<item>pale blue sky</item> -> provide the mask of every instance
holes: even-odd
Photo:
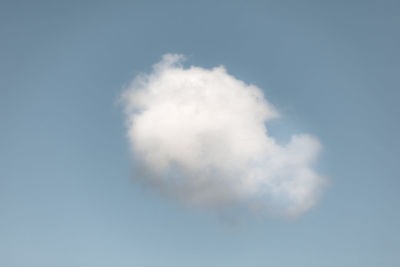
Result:
[[[287,267],[336,266],[345,267],[400,266],[400,207],[399,137],[400,5],[398,1],[230,1],[216,3],[212,1],[183,2],[162,1],[2,1],[0,7],[0,267],[133,266],[194,266],[260,266]],[[211,212],[194,210],[164,199],[153,192],[142,188],[134,181],[131,160],[121,108],[116,101],[123,88],[138,72],[147,71],[167,52],[187,54],[189,64],[207,67],[223,64],[235,77],[262,88],[269,101],[277,106],[284,118],[271,123],[271,133],[284,143],[292,133],[304,132],[316,135],[324,146],[317,168],[329,178],[331,184],[316,207],[295,220],[247,218],[241,227],[229,227]]]

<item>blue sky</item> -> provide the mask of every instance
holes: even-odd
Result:
[[[398,160],[399,142],[399,116],[400,4],[396,1],[230,1],[166,2],[138,1],[1,1],[0,22],[0,266],[14,267],[79,266],[280,266],[400,266],[400,261],[400,205]],[[187,64],[209,68],[223,64],[231,74],[243,81],[257,85],[282,114],[282,120],[272,121],[269,129],[278,141],[286,143],[291,134],[306,132],[317,136],[323,147],[317,166],[318,171],[328,177],[330,184],[316,206],[296,219],[247,217],[243,225],[231,227],[210,211],[193,209],[162,197],[137,183],[134,178],[140,175],[133,168],[122,109],[117,100],[126,85],[140,72],[148,72],[164,53],[180,53],[187,56]]]

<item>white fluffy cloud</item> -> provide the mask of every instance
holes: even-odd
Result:
[[[289,144],[279,145],[268,133],[265,122],[279,116],[278,112],[264,97],[261,89],[253,85],[248,85],[232,76],[221,66],[210,69],[192,66],[188,68],[181,67],[182,55],[166,54],[160,62],[153,66],[153,71],[149,74],[143,74],[136,77],[123,96],[128,124],[128,135],[135,158],[145,170],[145,179],[156,189],[185,203],[202,207],[218,208],[235,205],[252,209],[265,210],[292,215],[300,214],[314,205],[320,188],[324,181],[310,166],[316,157],[321,146],[315,138],[309,135],[293,135]]]

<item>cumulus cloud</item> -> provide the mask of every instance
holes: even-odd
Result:
[[[297,215],[307,210],[315,204],[324,179],[312,169],[312,165],[322,146],[315,137],[305,134],[292,136],[290,142],[280,146],[269,133],[265,123],[280,116],[276,108],[265,99],[261,89],[254,85],[247,84],[231,75],[221,66],[210,69],[193,66],[186,68],[182,67],[183,55],[166,54],[159,63],[155,64],[151,73],[138,75],[124,93],[123,98],[128,126],[128,135],[135,160],[145,171],[144,179],[159,192],[193,206],[219,209],[230,206],[246,207],[252,210],[266,210],[291,215]]]

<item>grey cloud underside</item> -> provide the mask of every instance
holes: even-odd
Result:
[[[185,203],[195,206],[213,208],[235,205],[245,206],[252,210],[270,210],[289,215],[297,215],[307,210],[315,204],[324,181],[311,167],[319,152],[321,146],[317,139],[310,135],[293,135],[289,143],[281,146],[268,133],[265,122],[279,117],[278,111],[267,101],[258,87],[246,84],[227,73],[224,67],[217,67],[210,69],[198,67],[182,68],[183,55],[166,54],[161,61],[154,66],[151,74],[142,74],[136,77],[123,96],[128,126],[128,135],[134,155],[146,171],[145,177],[154,188]]]

